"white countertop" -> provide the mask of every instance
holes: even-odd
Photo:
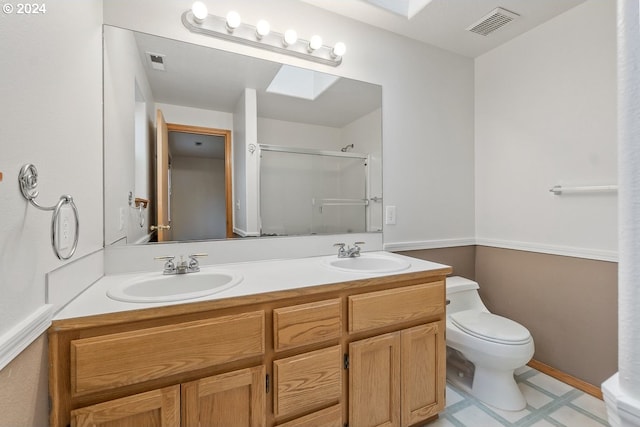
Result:
[[[107,275],[103,277],[79,295],[56,314],[54,320],[65,319],[148,308],[258,294],[268,292],[280,291],[384,276],[449,268],[445,265],[404,256],[388,252],[378,252],[363,252],[363,256],[380,254],[391,257],[396,257],[407,261],[411,264],[407,269],[388,273],[368,273],[340,271],[327,265],[327,260],[336,258],[336,255],[304,258],[257,261],[223,264],[201,267],[201,272],[223,270],[238,273],[244,277],[239,284],[233,287],[201,298],[159,303],[134,303],[117,301],[108,297],[107,292],[110,288],[126,281],[144,277],[162,276],[162,271]]]

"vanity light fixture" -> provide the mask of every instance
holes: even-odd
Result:
[[[260,40],[264,37],[268,35],[270,31],[270,24],[265,20],[259,20],[256,25],[256,37]]]
[[[315,36],[312,36],[308,44],[308,52],[312,52],[322,47],[322,42],[323,42],[321,37],[317,35],[313,35]]]
[[[202,23],[204,19],[208,16],[208,10],[205,4],[201,1],[197,1],[193,3],[192,8],[193,15],[196,22]]]
[[[241,24],[242,23],[240,15],[235,11],[231,11],[227,13],[226,18],[226,28],[229,33],[233,33]]]
[[[297,42],[298,37],[296,31],[292,29],[289,29],[285,31],[283,38],[283,45],[286,47],[293,45]]]
[[[283,34],[271,31],[269,23],[265,20],[261,20],[254,26],[242,22],[240,15],[235,11],[230,11],[225,18],[209,14],[206,5],[200,1],[196,1],[189,10],[182,14],[183,25],[190,31],[276,52],[293,56],[331,66],[339,66],[346,49],[344,42],[338,42],[332,47],[323,45],[322,37],[315,35],[308,41],[299,39],[295,30],[289,29]]]
[[[346,45],[342,42],[337,42],[334,46],[331,52],[332,57],[341,57],[345,54],[346,50]]]

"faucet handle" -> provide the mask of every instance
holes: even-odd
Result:
[[[209,255],[206,253],[196,253],[194,254],[190,254],[189,257],[190,258],[206,257]]]
[[[191,272],[196,272],[200,271],[199,264],[197,258],[209,256],[208,255],[207,253],[194,253],[196,254],[192,254],[188,255],[189,259],[188,267]]]
[[[360,255],[361,248],[360,245],[364,245],[366,243],[362,241],[356,241],[358,242],[354,242],[354,244],[353,248],[350,248],[349,251],[349,256],[355,257],[359,257]]]
[[[335,247],[339,247],[338,253],[338,257],[344,257],[346,254],[345,247],[345,243],[336,243],[332,245]]]
[[[175,256],[158,256],[153,258],[156,260],[164,260],[165,262],[163,269],[163,273],[166,274],[170,274],[174,272],[175,272],[176,267],[174,262]]]

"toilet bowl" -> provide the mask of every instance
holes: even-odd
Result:
[[[526,406],[526,401],[514,378],[514,371],[530,361],[534,353],[534,343],[529,331],[523,326],[512,320],[490,313],[481,300],[478,292],[479,286],[476,282],[456,276],[447,278],[446,285],[447,303],[446,330],[447,358],[447,380],[464,389],[483,402],[499,409],[512,411],[523,410]]]

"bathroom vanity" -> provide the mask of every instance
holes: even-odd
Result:
[[[411,268],[391,273],[353,272],[332,268],[317,258],[269,261],[224,266],[225,270],[241,269],[245,279],[235,287],[205,298],[170,304],[137,304],[112,301],[104,293],[122,278],[106,277],[62,310],[49,329],[51,426],[266,426],[409,426],[433,418],[444,408],[445,376],[445,278],[452,268],[411,258]]]

